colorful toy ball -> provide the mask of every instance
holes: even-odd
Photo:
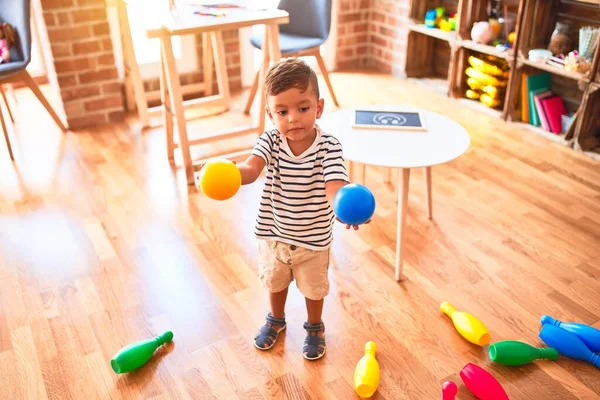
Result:
[[[358,184],[347,184],[339,189],[334,198],[333,204],[334,212],[340,221],[345,224],[352,225],[359,225],[368,221],[374,213],[375,209],[375,198],[369,189],[362,185]]]
[[[239,169],[233,162],[226,159],[215,159],[207,162],[203,167],[200,173],[199,180],[199,185],[202,191],[209,197],[215,200],[225,200],[230,198],[236,194],[241,185],[241,174]]]

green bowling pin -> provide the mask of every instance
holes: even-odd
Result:
[[[121,349],[111,360],[111,366],[115,373],[119,374],[129,372],[142,366],[149,360],[157,348],[173,339],[173,334],[170,330],[163,333],[163,334],[152,339],[148,339],[133,343]]]
[[[488,349],[489,358],[493,361],[500,364],[511,366],[520,366],[532,362],[533,360],[540,359],[556,360],[558,357],[558,353],[556,349],[552,348],[537,348],[523,342],[506,340],[508,341],[501,341],[490,345]]]

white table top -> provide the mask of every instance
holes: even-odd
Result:
[[[353,108],[342,109],[323,116],[316,122],[324,131],[333,135],[342,143],[345,160],[371,165],[396,168],[413,168],[431,166],[451,161],[464,153],[470,145],[470,138],[466,130],[459,124],[451,119],[436,113],[412,107],[408,107],[381,105],[366,105]],[[355,109],[364,110],[391,111],[417,111],[421,113],[428,131],[407,131],[387,129],[352,129]]]
[[[257,9],[235,8],[215,9],[217,8],[204,9],[200,6],[184,5],[179,5],[171,14],[167,13],[160,18],[162,27],[171,35],[199,34],[198,33],[221,30],[237,29],[262,24],[285,24],[289,22],[289,14],[285,11],[277,9]],[[207,12],[223,12],[227,15],[218,17],[194,14],[194,11],[199,11],[201,10]],[[155,28],[146,32],[148,37],[156,37],[161,36],[161,32]]]

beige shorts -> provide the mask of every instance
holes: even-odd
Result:
[[[263,286],[273,292],[279,292],[287,288],[294,279],[299,290],[305,297],[314,300],[323,299],[329,292],[328,268],[329,264],[330,250],[316,251],[277,241],[259,240],[259,276]]]

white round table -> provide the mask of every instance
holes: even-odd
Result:
[[[348,109],[341,109],[323,117],[317,122],[324,131],[334,136],[342,143],[344,158],[350,162],[350,175],[352,175],[353,162],[368,165],[386,167],[398,169],[398,205],[395,277],[397,281],[403,279],[404,236],[408,197],[410,172],[411,168],[425,168],[428,217],[432,217],[431,166],[451,161],[464,153],[470,145],[470,138],[466,130],[459,124],[451,119],[436,113],[417,108],[386,105],[366,105]],[[421,131],[371,128],[353,128],[355,117],[355,110],[420,112],[426,129]]]

